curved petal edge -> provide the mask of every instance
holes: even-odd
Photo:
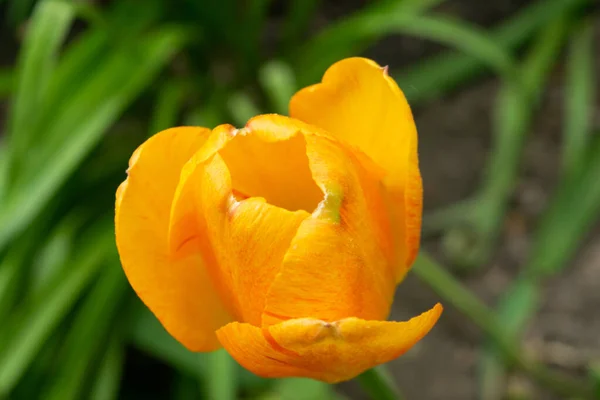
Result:
[[[170,250],[168,237],[171,207],[182,167],[207,140],[210,130],[196,127],[181,127],[166,130],[156,134],[139,147],[131,157],[127,179],[120,185],[116,195],[115,214],[115,224],[116,242],[123,268],[131,285],[140,298],[156,316],[171,335],[192,351],[208,351],[221,347],[214,331],[232,320],[209,278],[201,256],[197,253]]]
[[[432,309],[405,322],[369,321],[356,318],[348,318],[330,323],[319,320],[305,318],[289,320],[266,328],[261,328],[245,323],[231,323],[217,331],[217,336],[224,347],[242,366],[260,376],[272,378],[285,377],[306,377],[332,383],[348,380],[375,366],[392,360],[402,355],[430,331],[441,315],[442,306],[437,303]]]

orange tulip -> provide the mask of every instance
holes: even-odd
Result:
[[[441,304],[406,322],[386,322],[397,283],[403,278],[418,253],[421,220],[422,192],[417,153],[417,134],[410,108],[398,86],[377,63],[360,57],[340,61],[328,69],[321,83],[299,91],[290,102],[291,118],[277,115],[263,115],[252,118],[242,130],[224,124],[212,130],[194,127],[172,128],[157,134],[140,146],[131,157],[128,176],[116,193],[116,239],[123,267],[134,290],[173,336],[191,351],[211,351],[223,346],[242,366],[263,377],[301,376],[332,382],[347,380],[376,365],[399,357],[432,329],[442,310]]]

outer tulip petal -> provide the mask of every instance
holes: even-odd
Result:
[[[201,252],[208,255],[213,261],[207,264],[221,294],[229,305],[237,319],[255,324],[260,324],[267,291],[280,268],[284,256],[299,226],[310,214],[304,210],[292,211],[267,203],[263,197],[240,198],[235,196],[236,187],[232,185],[232,175],[241,171],[234,169],[230,175],[230,162],[245,156],[237,152],[243,148],[256,149],[246,155],[260,154],[260,144],[264,145],[266,153],[277,141],[293,146],[300,146],[293,151],[289,147],[286,152],[291,159],[306,156],[305,145],[302,136],[298,143],[295,136],[289,137],[267,138],[258,136],[244,137],[245,132],[237,132],[224,141],[216,140],[211,154],[206,145],[184,168],[172,214],[171,238],[173,246],[177,247],[184,243],[196,243]],[[274,165],[270,167],[270,178],[282,180],[281,174],[286,174],[286,168],[279,165]],[[245,188],[254,195],[262,194],[260,181],[253,185],[249,179]],[[288,201],[282,189],[278,189],[282,201]],[[196,231],[185,229],[186,224],[196,225]],[[308,179],[318,189],[309,174]],[[293,185],[299,181],[292,181],[288,183]],[[251,172],[253,167],[247,166]]]
[[[341,146],[336,140],[308,132],[309,126],[295,125],[303,134],[306,141],[308,158],[314,180],[326,195],[315,212],[300,225],[267,296],[267,301],[262,325],[270,325],[289,319],[308,317],[328,321],[333,321],[352,316],[367,319],[386,319],[392,301],[395,284],[393,271],[390,265],[391,249],[389,221],[384,211],[383,189],[378,179],[365,170],[355,155]],[[270,131],[289,130],[295,121],[279,116],[262,116],[252,120],[246,128],[251,132],[258,132],[268,126]]]
[[[417,136],[416,129],[410,108],[403,94],[393,79],[388,76],[386,70],[371,60],[360,58],[349,58],[334,64],[326,71],[320,84],[313,85],[301,90],[293,96],[290,102],[290,116],[324,129],[336,137],[356,146],[384,168],[391,175],[387,178],[395,183],[404,181],[406,164],[409,160],[409,154],[416,149]]]
[[[116,240],[124,271],[137,294],[173,336],[191,350],[208,351],[219,347],[214,331],[232,320],[215,291],[198,254],[171,252],[168,247],[169,218],[171,205],[182,167],[206,140],[210,130],[190,127],[169,129],[155,135],[138,148],[131,158],[128,179],[118,188],[116,204]]]
[[[231,323],[217,331],[217,336],[225,348],[241,365],[260,376],[272,378],[294,376],[307,377],[333,383],[350,379],[370,368],[392,360],[403,354],[428,333],[437,321],[442,311],[442,306],[438,304],[430,310],[405,322],[369,321],[353,318],[349,318],[329,323],[318,320],[305,318],[290,320],[262,329],[249,324]]]
[[[290,112],[291,116],[324,129],[336,137],[347,142],[363,151],[388,172],[384,181],[390,193],[388,200],[390,209],[395,222],[401,229],[397,233],[397,240],[406,243],[396,247],[402,252],[397,255],[398,262],[397,279],[401,279],[414,260],[418,251],[420,235],[422,200],[422,185],[418,165],[416,129],[410,108],[403,94],[394,81],[387,74],[387,70],[370,60],[361,58],[349,58],[336,63],[327,70],[321,83],[306,88],[300,91],[290,100]]]

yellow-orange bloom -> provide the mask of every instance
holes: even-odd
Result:
[[[417,153],[417,135],[411,111],[399,87],[374,61],[350,57],[328,68],[321,83],[299,91],[290,102],[290,118],[277,115],[263,115],[252,118],[242,130],[224,124],[212,130],[192,127],[173,128],[159,133],[140,146],[131,158],[128,176],[116,193],[116,239],[123,267],[134,290],[173,336],[192,351],[209,351],[223,346],[241,365],[263,377],[302,376],[333,382],[349,379],[376,365],[397,358],[422,338],[434,325],[443,309],[440,305],[406,322],[386,322],[396,285],[402,279],[418,253],[421,220],[422,192]]]

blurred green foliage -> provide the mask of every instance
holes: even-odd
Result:
[[[147,395],[135,382],[136,358],[153,359],[165,366],[163,397],[174,398],[322,400],[340,398],[329,385],[304,379],[263,380],[242,369],[224,353],[192,354],[176,343],[132,293],[122,273],[114,244],[112,220],[115,189],[123,178],[129,155],[144,139],[162,129],[181,124],[213,126],[227,122],[243,125],[250,116],[265,112],[286,113],[288,99],[298,88],[318,81],[328,65],[344,57],[362,53],[379,40],[393,34],[413,36],[444,44],[449,50],[392,73],[402,87],[417,88],[406,93],[414,107],[439,98],[483,74],[494,74],[502,82],[492,123],[495,137],[486,175],[473,198],[426,216],[425,233],[443,233],[446,252],[463,273],[485,266],[495,246],[518,173],[521,152],[549,74],[567,46],[562,177],[536,233],[528,263],[493,313],[429,258],[421,257],[415,268],[419,277],[432,286],[446,303],[455,305],[483,328],[490,338],[482,349],[480,397],[485,400],[503,398],[506,369],[516,365],[539,382],[566,396],[572,386],[520,358],[519,337],[538,307],[542,279],[562,272],[600,213],[600,141],[592,136],[591,118],[594,89],[591,0],[537,0],[489,31],[435,11],[444,0],[371,0],[353,14],[329,23],[315,32],[313,21],[323,3],[316,0],[171,0],[124,0],[108,2],[82,2],[63,0],[0,0],[4,28],[19,46],[16,62],[0,67],[0,99],[8,104],[0,143],[0,398],[98,399],[135,398]],[[594,360],[589,375],[598,388],[598,365]],[[572,395],[587,396],[587,390],[576,390]],[[273,13],[277,15],[277,29],[272,28]]]

